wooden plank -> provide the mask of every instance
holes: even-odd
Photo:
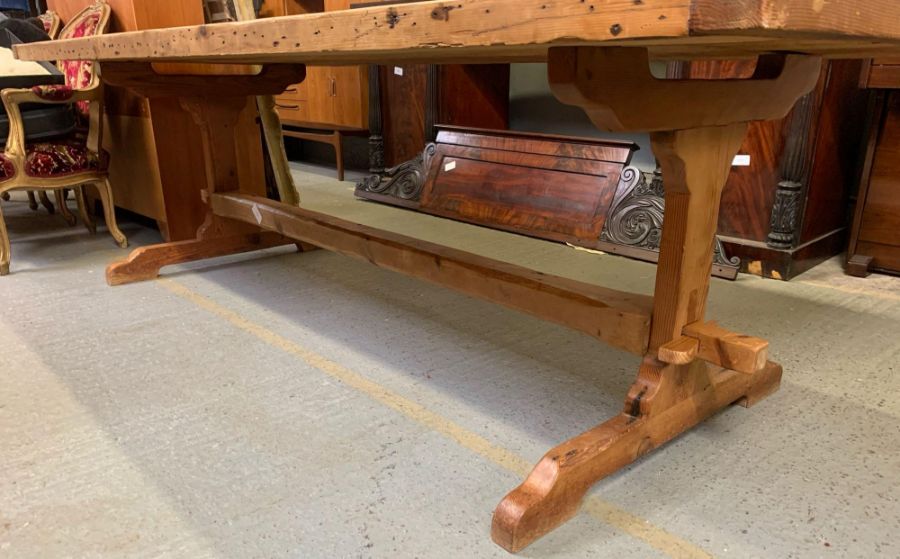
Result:
[[[239,253],[259,250],[294,243],[282,236],[270,233],[251,233],[230,235],[206,239],[192,239],[146,246],[135,249],[126,259],[111,263],[106,270],[106,280],[108,285],[115,286],[158,278],[161,267]]]
[[[837,43],[842,38],[857,37],[882,38],[900,38],[900,29],[895,18],[900,12],[900,4],[895,0],[727,0],[693,0],[692,5],[690,28],[693,35],[720,35],[724,34],[757,35],[762,29],[774,35],[796,34],[798,38],[803,35],[818,34]]]
[[[699,344],[696,357],[732,370],[750,374],[757,372],[767,364],[769,342],[761,339],[732,332],[720,327],[714,322],[698,322],[686,325],[683,331],[685,336],[695,339]]]
[[[683,336],[661,346],[658,352],[658,359],[663,362],[674,365],[685,365],[691,363],[697,356],[699,345],[698,340],[687,336]]]
[[[658,56],[710,57],[752,56],[761,52],[784,51],[860,57],[900,53],[900,4],[892,0],[872,0],[865,2],[829,2],[802,0],[722,2],[718,0],[608,0],[599,7],[591,2],[567,0],[470,0],[464,3],[434,1],[274,18],[254,21],[144,31],[65,41],[16,45],[17,55],[26,60],[64,59],[145,60],[251,63],[289,61],[318,64],[419,61],[455,63],[545,59],[549,46],[629,45],[654,47]]]
[[[546,319],[585,333],[640,356],[647,350],[651,298],[622,292],[544,274],[463,251],[357,224],[328,215],[286,205],[263,198],[234,194],[212,194],[210,198],[212,210],[216,215],[245,222],[339,253],[368,261],[380,267],[399,272]]]

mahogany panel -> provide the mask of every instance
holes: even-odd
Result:
[[[722,235],[741,238],[765,243],[770,227],[770,219],[775,197],[775,187],[780,179],[779,163],[785,140],[783,120],[750,122],[747,135],[738,153],[751,156],[751,165],[747,167],[733,167],[722,195],[719,218],[718,233]],[[739,60],[701,60],[681,64],[674,77],[697,79],[744,79],[752,76],[757,66],[757,59]]]
[[[619,169],[612,165],[606,164],[607,174],[594,174],[600,169],[582,169],[583,174],[573,170],[580,167],[579,162],[530,154],[507,152],[486,153],[480,149],[440,145],[433,168],[435,172],[423,194],[421,208],[425,212],[483,225],[498,226],[503,229],[565,241],[574,240],[594,241],[599,238],[613,197]]]
[[[429,73],[428,65],[400,64],[379,67],[385,165],[391,167],[414,158],[432,138],[426,137],[426,122],[444,125],[501,130],[507,129],[509,120],[509,90],[510,68],[508,64],[477,65],[444,65]],[[429,79],[436,80],[434,98],[429,100]]]
[[[455,127],[442,125],[439,135],[439,143],[447,145],[456,145],[540,155],[549,155],[561,158],[571,158],[592,161],[605,161],[625,164],[629,162],[636,147],[632,142],[609,140],[599,143],[592,143],[588,141],[579,141],[571,137],[548,134],[526,133],[510,131]],[[553,165],[559,165],[557,160]]]
[[[430,145],[420,157],[401,166],[386,177],[375,175],[357,185],[357,196],[453,219],[540,238],[594,248],[598,246],[614,201],[624,202],[636,181],[619,181],[637,146],[630,142],[572,138],[546,135],[440,126],[435,144]],[[631,168],[631,179],[637,179],[638,170]]]
[[[441,124],[468,127],[502,130],[508,128],[509,116],[509,102],[510,68],[509,64],[493,64],[489,65],[447,65],[441,67],[437,122]]]
[[[828,80],[824,90],[814,134],[816,139],[815,148],[811,161],[805,207],[799,239],[800,244],[808,242],[834,230],[849,225],[849,199],[858,179],[859,161],[858,155],[865,121],[866,93],[857,86],[863,63],[858,60],[832,61],[829,67]]]
[[[776,186],[781,179],[779,167],[779,163],[785,140],[783,121],[777,120],[751,123],[739,153],[751,156],[751,164],[747,167],[732,167],[722,198],[720,209],[718,230],[720,234],[760,242],[766,241],[770,228],[770,220],[775,198]]]
[[[900,93],[890,92],[887,97],[885,114],[874,155],[867,191],[860,203],[864,204],[858,236],[859,241],[855,253],[873,257],[872,265],[877,268],[900,272],[900,215]]]
[[[854,222],[848,249],[848,274],[864,276],[872,269],[893,273],[900,273],[900,237],[897,233],[900,228],[900,91],[884,91],[875,93],[871,111],[871,126]]]
[[[739,153],[750,157],[750,166],[733,166],[721,199],[718,233],[730,239],[726,244],[728,254],[743,259],[741,269],[770,277],[789,279],[812,264],[837,254],[849,219],[849,202],[858,173],[858,152],[862,137],[866,96],[858,87],[863,61],[831,61],[824,69],[818,84],[807,102],[798,104],[786,119],[752,123]],[[670,65],[670,77],[703,79],[745,78],[752,75],[758,63],[753,60],[706,60]]]
[[[425,123],[427,76],[427,66],[423,65],[408,64],[393,66],[383,66],[379,68],[381,91],[381,105],[383,128],[385,164],[390,167],[413,158],[420,152],[426,143],[425,132]]]

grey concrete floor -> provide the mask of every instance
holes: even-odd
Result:
[[[504,557],[488,538],[492,509],[548,449],[619,412],[639,360],[560,327],[324,251],[303,254],[277,249],[167,269],[163,280],[109,289],[102,280],[105,264],[126,254],[106,235],[66,227],[60,218],[28,211],[21,195],[3,206],[12,239],[12,275],[0,279],[0,557],[47,557]],[[786,370],[782,390],[751,409],[730,408],[595,487],[582,514],[523,552],[524,557],[805,557],[900,557],[900,374],[900,280],[891,277],[845,278],[834,260],[788,283],[743,276],[736,282],[714,280],[709,315],[729,328],[771,339],[771,354]],[[577,279],[644,292],[652,290],[654,266],[436,219],[352,199],[352,184],[298,171],[307,207]],[[127,222],[122,227],[135,246],[159,241],[155,232]]]

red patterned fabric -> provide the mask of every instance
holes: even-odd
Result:
[[[28,176],[45,178],[61,176],[100,169],[100,158],[82,143],[70,141],[62,143],[41,143],[28,145],[26,149],[26,155],[25,172]]]
[[[8,160],[4,154],[0,151],[0,182],[2,182],[11,179],[15,174],[15,168],[11,161]]]
[[[46,33],[50,34],[54,23],[54,15],[48,12],[38,16],[38,18],[42,24]]]
[[[96,5],[82,14],[80,19],[70,22],[60,35],[60,39],[68,39],[93,36],[103,32],[99,27],[102,11],[102,6]],[[91,84],[94,75],[93,62],[85,60],[67,60],[58,62],[65,76],[66,85],[75,90],[86,88]],[[80,101],[74,104],[78,112],[86,119],[89,115],[89,101]]]
[[[50,101],[65,101],[71,98],[75,92],[69,85],[39,85],[32,87],[32,92],[42,99]]]

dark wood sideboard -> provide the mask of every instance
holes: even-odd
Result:
[[[418,157],[426,146],[437,137],[437,124],[498,130],[507,130],[509,123],[510,64],[447,64],[443,65],[398,63],[391,65],[370,65],[368,72],[369,89],[368,114],[370,172],[378,174]],[[349,3],[352,9],[394,4],[413,3],[420,0],[377,0]]]
[[[788,280],[844,250],[851,217],[851,200],[859,173],[859,146],[863,142],[867,93],[859,87],[859,75],[864,62],[857,60],[830,61],[824,66],[817,88],[802,99],[785,119],[751,123],[749,133],[739,153],[750,157],[750,165],[733,167],[723,194],[718,231],[728,256],[741,258],[741,271],[772,278]],[[756,61],[701,61],[674,65],[669,69],[672,77],[710,78],[749,77],[755,69]]]
[[[890,59],[876,59],[863,68],[862,85],[872,90],[868,130],[864,147],[864,160],[857,202],[848,248],[847,273],[863,277],[874,271],[898,274],[900,270],[900,58]]]

